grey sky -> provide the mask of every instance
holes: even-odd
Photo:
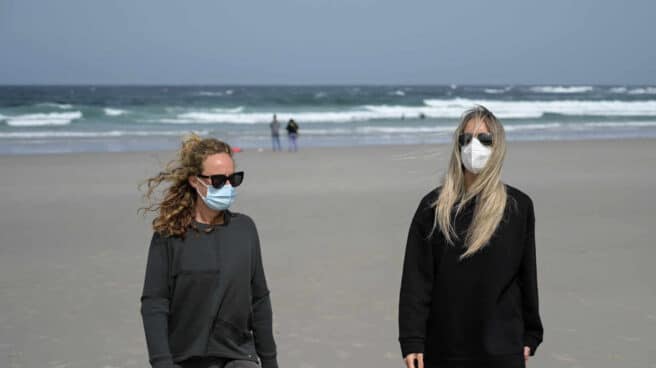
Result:
[[[170,1],[161,0],[0,0],[0,84],[51,84],[55,83],[96,84],[439,84],[457,83],[479,84],[656,84],[656,34],[653,19],[656,9],[655,1],[552,0],[546,1],[486,1],[318,0],[275,0],[271,1],[215,0]]]

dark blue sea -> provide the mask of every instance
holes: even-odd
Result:
[[[482,104],[495,113],[503,123],[509,140],[575,140],[580,139],[656,137],[656,86],[585,86],[581,85],[493,86],[441,86],[0,86],[0,154],[129,151],[172,149],[178,147],[181,137],[190,132],[218,138],[245,149],[270,148],[270,136],[268,124],[276,113],[283,126],[292,117],[300,126],[299,144],[303,147],[433,143],[450,141],[462,111],[476,104]]]

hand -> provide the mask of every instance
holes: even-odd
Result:
[[[524,346],[524,355],[525,361],[528,361],[530,354],[530,347],[526,346]]]
[[[423,353],[411,353],[406,356],[404,360],[405,360],[406,368],[424,368],[423,357]],[[417,365],[415,365],[415,360],[417,361]]]

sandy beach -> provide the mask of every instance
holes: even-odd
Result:
[[[449,145],[301,149],[298,154],[248,151],[237,154],[237,165],[247,173],[234,209],[251,215],[258,226],[272,301],[280,367],[309,368],[358,367],[402,367],[397,338],[397,308],[402,258],[410,219],[421,197],[437,185],[450,153]],[[142,203],[137,184],[159,170],[173,152],[0,156],[0,317],[0,368],[124,368],[149,366],[139,310],[147,247],[151,235],[150,220],[136,213]],[[656,289],[655,248],[656,189],[656,140],[617,140],[510,142],[504,169],[504,181],[523,190],[534,199],[541,310],[546,338],[528,367],[656,367]]]

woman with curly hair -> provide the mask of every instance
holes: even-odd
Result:
[[[177,367],[188,368],[220,368],[257,367],[259,362],[263,368],[277,368],[276,348],[272,331],[272,311],[263,265],[258,235],[254,222],[250,217],[229,211],[235,197],[235,188],[242,183],[245,173],[235,171],[233,152],[229,145],[218,140],[191,135],[183,143],[177,158],[169,163],[164,171],[146,181],[147,189],[145,196],[150,204],[142,210],[156,214],[153,224],[154,234],[149,248],[141,304],[141,310],[151,366],[155,368]],[[154,199],[159,186],[164,186],[162,199]]]
[[[422,199],[411,222],[405,253],[399,305],[399,340],[406,367],[485,368],[516,368],[525,366],[525,361],[534,354],[543,337],[543,329],[539,313],[533,202],[529,196],[520,190],[501,181],[500,177],[506,146],[503,126],[490,111],[480,105],[464,113],[455,133],[450,163],[441,184]]]

